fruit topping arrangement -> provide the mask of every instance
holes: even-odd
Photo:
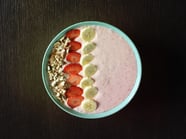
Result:
[[[93,77],[97,70],[97,66],[91,63],[95,58],[92,52],[96,49],[96,45],[93,41],[96,35],[96,30],[92,27],[86,27],[82,29],[73,29],[69,31],[59,40],[54,44],[48,63],[48,74],[51,88],[53,91],[55,96],[59,100],[64,104],[73,109],[79,106],[83,111],[88,113],[96,110],[98,106],[98,102],[95,100],[95,96],[96,96],[98,92],[98,88],[94,86],[95,81]],[[82,42],[77,41],[77,38],[81,38]]]

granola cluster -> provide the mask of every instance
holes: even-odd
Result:
[[[66,63],[65,58],[68,53],[70,46],[67,44],[70,42],[69,38],[65,37],[62,37],[61,39],[54,44],[51,54],[49,58],[47,72],[48,72],[50,84],[55,96],[61,101],[64,102],[65,99],[66,101],[65,93],[68,87],[69,87],[69,83],[67,81],[67,74],[63,72],[63,67]]]

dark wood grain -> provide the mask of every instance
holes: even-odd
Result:
[[[95,139],[102,138],[117,139],[121,138],[134,139],[167,139],[171,138],[184,139],[186,136],[184,129],[186,128],[185,93],[185,75],[186,67],[183,49],[185,45],[185,16],[184,3],[170,2],[165,3],[158,0],[61,0],[0,0],[0,81],[0,139],[11,138],[65,138],[63,139],[86,138]],[[138,92],[131,103],[124,109],[114,115],[106,118],[94,120],[87,120],[74,117],[60,110],[49,98],[44,88],[41,77],[41,64],[43,55],[50,41],[56,34],[69,25],[82,21],[87,21],[90,20],[103,21],[118,27],[130,36],[135,43],[141,55],[143,67],[143,78]],[[179,68],[174,68],[174,65]]]

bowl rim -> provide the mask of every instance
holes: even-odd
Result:
[[[140,84],[142,75],[142,68],[141,59],[138,51],[135,45],[131,39],[122,31],[118,28],[110,24],[104,22],[96,21],[85,21],[77,23],[76,23],[69,26],[58,33],[52,40],[45,51],[42,62],[42,80],[46,91],[49,96],[56,105],[61,109],[69,114],[80,118],[91,119],[103,118],[114,114],[122,109],[127,106],[130,101],[132,100],[136,93]],[[131,92],[130,93],[120,104],[113,108],[107,111],[99,113],[91,114],[87,114],[78,112],[70,108],[69,108],[63,104],[57,99],[52,95],[52,90],[50,89],[47,75],[47,68],[48,58],[50,54],[53,47],[53,44],[63,36],[68,31],[74,28],[77,28],[83,26],[87,26],[90,25],[96,25],[105,27],[110,29],[114,31],[120,35],[129,45],[133,51],[134,54],[136,59],[137,65],[137,75],[135,83]]]

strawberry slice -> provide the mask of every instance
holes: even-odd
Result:
[[[82,89],[79,87],[75,86],[71,86],[67,91],[65,94],[67,98],[71,97],[80,96],[83,94],[83,89]]]
[[[67,101],[67,104],[72,108],[74,108],[81,105],[82,100],[83,102],[84,97],[82,96],[71,96],[73,97],[69,97]]]
[[[72,40],[79,36],[80,34],[80,30],[78,29],[73,29],[71,30],[66,33],[66,37],[67,37]]]
[[[82,76],[78,74],[69,74],[69,76],[67,80],[70,84],[75,86],[79,84],[82,78]]]
[[[76,41],[73,41],[69,42],[71,52],[72,51],[76,51],[80,49],[81,47],[81,43],[80,43]]]
[[[66,57],[66,60],[73,63],[78,63],[80,60],[81,54],[76,52],[69,52]]]
[[[76,63],[71,63],[73,64],[69,64],[65,66],[63,71],[66,73],[71,74],[77,74],[82,70],[82,66],[81,65]]]

